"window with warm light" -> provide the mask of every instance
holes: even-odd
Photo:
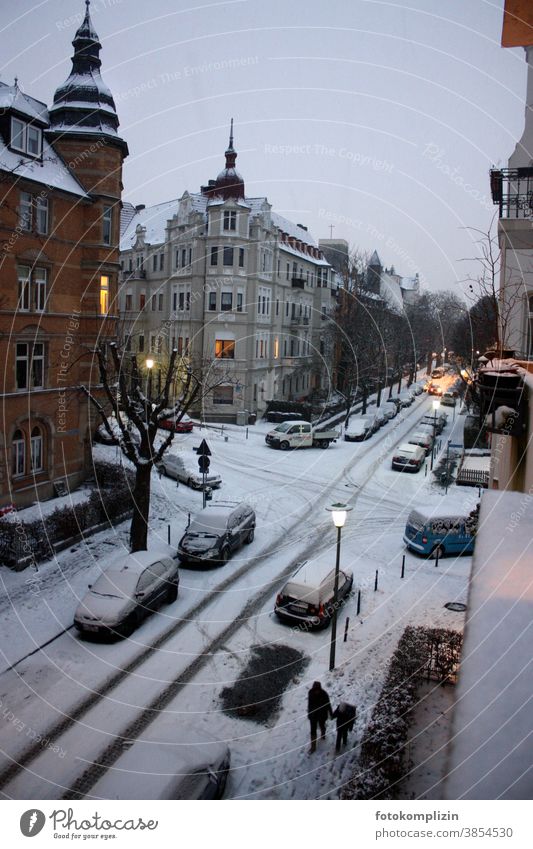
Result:
[[[278,359],[279,357],[279,340],[276,336],[274,339],[274,359]]]
[[[101,275],[100,280],[100,315],[106,315],[109,310],[109,277],[105,275]]]

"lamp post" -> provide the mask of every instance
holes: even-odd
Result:
[[[440,403],[441,403],[439,399],[434,399],[432,402],[434,412],[433,435],[433,442],[431,458],[431,464],[430,469],[433,470],[433,466],[435,450],[436,433],[437,425],[437,412],[440,407]]]
[[[152,390],[152,371],[154,364],[154,359],[150,357],[146,359],[145,364],[148,371],[147,384],[147,396],[149,401],[151,400]]]
[[[334,584],[333,609],[331,632],[330,658],[329,669],[331,672],[335,667],[336,640],[337,620],[338,592],[340,561],[341,532],[346,520],[347,513],[353,509],[345,504],[341,503],[336,503],[330,507],[326,508],[332,515],[333,522],[337,530],[336,560]]]

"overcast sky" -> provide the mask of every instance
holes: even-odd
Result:
[[[184,190],[195,191],[223,167],[230,117],[234,116],[237,163],[249,196],[266,195],[277,212],[308,226],[315,238],[339,237],[364,250],[377,249],[383,262],[406,276],[419,272],[425,288],[458,290],[468,268],[459,258],[472,256],[476,249],[467,227],[487,228],[495,211],[490,200],[488,173],[491,166],[505,164],[523,130],[526,75],[524,50],[500,48],[503,0],[328,0],[232,0],[212,3],[189,0],[92,0],[91,15],[102,44],[102,75],[115,96],[123,136],[131,151],[124,170],[125,199],[147,205],[180,196]],[[11,83],[16,74],[27,92],[49,103],[70,70],[71,41],[86,8],[83,0],[2,1],[2,81]]]

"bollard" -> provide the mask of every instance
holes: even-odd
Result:
[[[374,591],[377,591],[378,587],[378,570],[376,570],[374,587]]]
[[[345,624],[344,637],[344,642],[348,641],[347,640],[348,631],[349,623],[349,617],[347,617],[346,620]]]
[[[427,461],[425,464],[425,476],[427,476],[428,467],[427,465]]]
[[[439,563],[440,546],[437,549],[435,561],[435,567],[438,567]]]
[[[402,559],[401,578],[403,579],[404,578],[405,570],[405,553],[402,558]]]
[[[169,523],[167,527],[168,531],[168,543],[170,546],[171,542],[171,530],[170,525]]]
[[[190,525],[191,519],[191,515],[189,511],[188,516],[188,520],[187,527],[191,526]]]
[[[357,603],[357,608],[356,615],[358,615],[360,614],[361,602],[361,591],[359,588],[358,592]]]
[[[246,438],[248,441],[248,426],[246,429]]]

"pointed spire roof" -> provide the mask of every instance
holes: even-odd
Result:
[[[118,135],[119,122],[112,94],[104,82],[100,74],[101,61],[100,56],[101,44],[90,17],[90,0],[85,0],[86,10],[83,22],[76,32],[73,40],[74,54],[72,58],[72,69],[67,79],[55,92],[53,105],[49,111],[51,132],[58,133],[63,137],[67,134],[77,133],[111,136],[127,150],[125,143]]]
[[[216,179],[213,189],[213,194],[223,197],[224,199],[233,198],[237,200],[245,198],[245,188],[243,179],[235,167],[237,155],[233,145],[233,118],[231,118],[229,142],[228,147],[225,152],[225,157],[226,161],[224,170],[220,172]]]
[[[369,262],[369,266],[378,267],[382,268],[383,267],[381,261],[377,252],[377,250],[374,250]]]

